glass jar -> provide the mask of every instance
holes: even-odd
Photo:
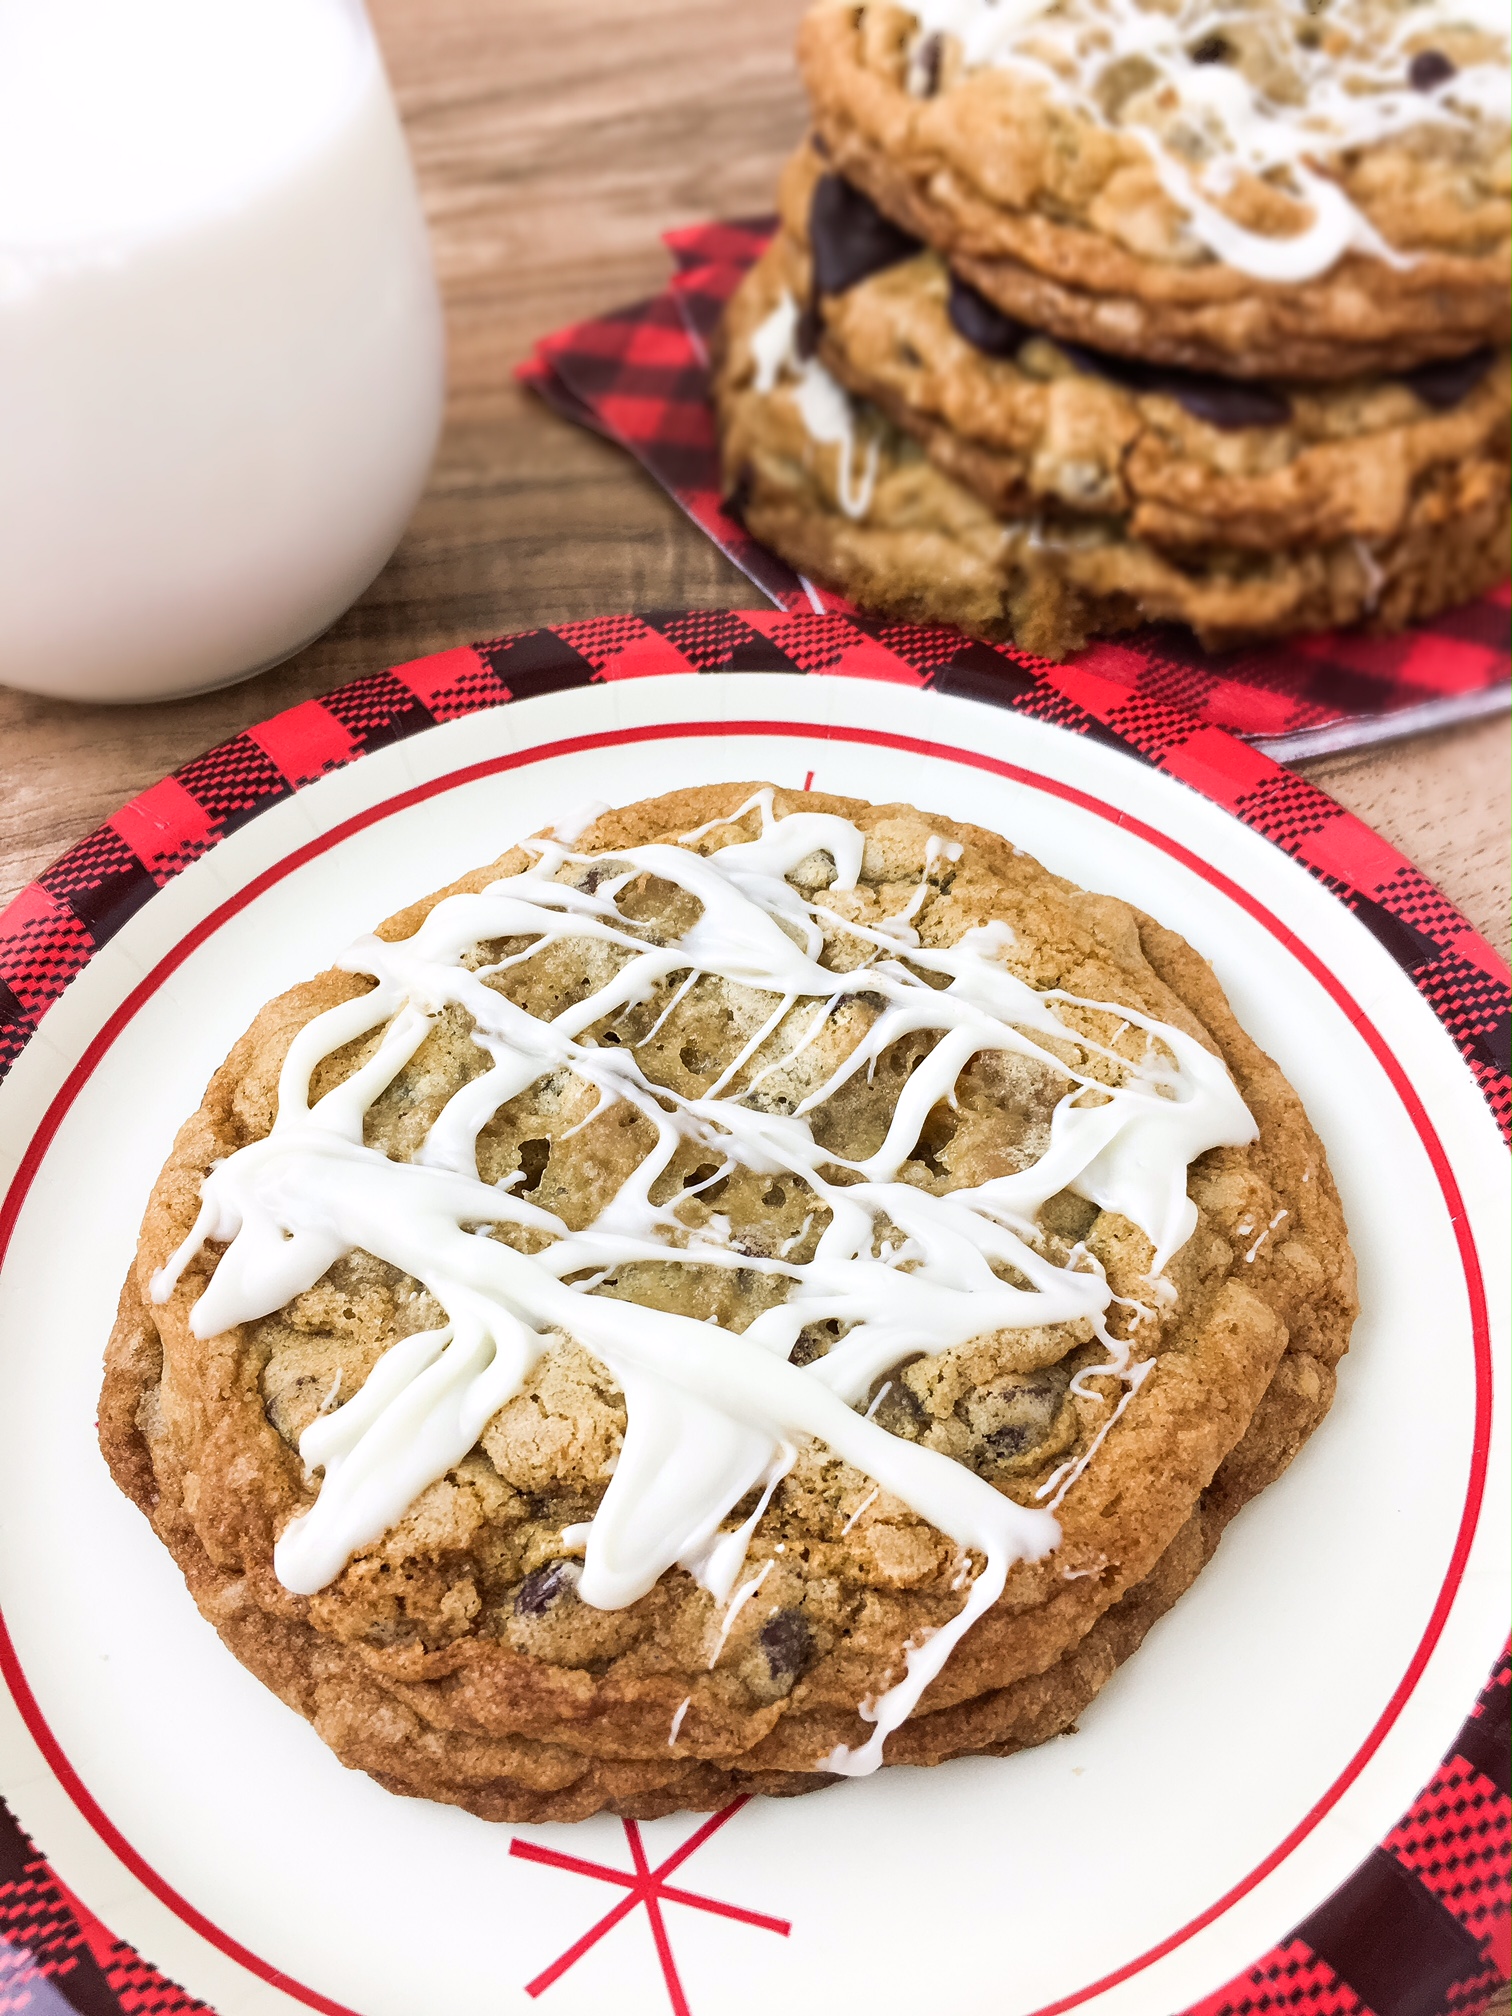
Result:
[[[444,371],[442,324],[424,224],[404,142],[373,35],[356,0],[0,0],[0,682],[39,693],[88,700],[149,700],[209,689],[273,664],[313,638],[359,595],[393,550],[424,484],[441,423]]]

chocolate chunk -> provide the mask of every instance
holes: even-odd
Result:
[[[1211,374],[1172,372],[1157,375],[1164,381],[1153,384],[1150,389],[1166,392],[1194,417],[1225,430],[1285,425],[1291,418],[1290,400],[1271,387],[1233,382]]]
[[[1408,81],[1411,87],[1420,92],[1428,92],[1438,87],[1456,74],[1456,66],[1450,58],[1439,50],[1430,49],[1417,52],[1408,65]]]
[[[804,1326],[789,1355],[789,1362],[800,1366],[812,1363],[828,1353],[841,1336],[842,1325],[832,1319]]]
[[[1221,429],[1283,425],[1292,417],[1289,400],[1275,388],[1227,379],[1220,376],[1117,357],[1068,342],[1060,342],[1061,349],[1079,369],[1104,378],[1133,392],[1153,392],[1168,395],[1196,418]]]
[[[1012,358],[1031,332],[952,272],[947,307],[950,322],[959,334],[984,354],[999,358]]]
[[[1150,388],[1138,380],[1140,375],[1155,368],[1097,351],[1072,341],[1056,338],[1058,346],[1070,362],[1081,372],[1102,377],[1132,390]]]
[[[1020,1468],[1051,1436],[1069,1384],[1070,1372],[1064,1363],[1025,1375],[1009,1375],[966,1396],[956,1407],[956,1413],[978,1439],[978,1454],[970,1460],[979,1473],[990,1477],[1002,1470]]]
[[[521,1617],[540,1617],[564,1595],[574,1592],[582,1570],[576,1561],[564,1559],[546,1564],[530,1573],[522,1583],[514,1598],[514,1613]]]
[[[944,49],[944,36],[937,31],[924,36],[914,55],[914,72],[918,85],[918,95],[928,99],[938,94]]]
[[[919,242],[889,221],[865,195],[836,174],[823,175],[815,185],[810,214],[810,231],[816,292],[837,295],[874,274],[913,256],[919,249]]]
[[[550,1156],[551,1143],[543,1138],[521,1142],[518,1152],[520,1167],[524,1173],[524,1180],[521,1186],[522,1192],[533,1192],[539,1187]]]
[[[1234,54],[1233,47],[1221,33],[1211,33],[1199,40],[1188,52],[1189,58],[1194,64],[1205,65],[1229,61]]]
[[[820,338],[823,332],[823,316],[817,292],[801,310],[795,326],[793,342],[795,352],[799,360],[805,362],[817,353]]]
[[[796,1677],[804,1671],[813,1654],[813,1636],[811,1628],[801,1613],[793,1610],[781,1610],[771,1617],[758,1633],[758,1641],[774,1680]]]
[[[1438,410],[1447,410],[1459,403],[1478,385],[1494,362],[1495,351],[1486,347],[1459,358],[1434,361],[1417,367],[1402,374],[1402,381],[1426,404]]]
[[[984,1447],[992,1456],[1009,1459],[1022,1455],[1043,1440],[1047,1431],[1045,1424],[1038,1422],[1020,1421],[1006,1424],[993,1431],[985,1438]]]
[[[929,1420],[925,1410],[911,1389],[896,1374],[879,1384],[872,1398],[871,1417],[880,1427],[904,1439],[917,1440],[928,1428]]]

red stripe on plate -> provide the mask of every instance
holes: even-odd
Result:
[[[1350,1021],[1387,1075],[1429,1157],[1455,1234],[1470,1308],[1476,1381],[1476,1417],[1465,1503],[1446,1576],[1418,1647],[1365,1742],[1317,1803],[1260,1864],[1203,1912],[1133,1961],[1034,2012],[1032,2016],[1058,2016],[1145,1970],[1219,1918],[1279,1867],[1358,1778],[1402,1712],[1438,1643],[1463,1577],[1484,1494],[1491,1422],[1491,1352],[1484,1283],[1459,1189],[1446,1153],[1405,1069],[1348,991],[1295,933],[1246,890],[1177,841],[1084,791],[983,753],[880,730],[755,720],[648,725],[569,738],[469,765],[369,807],[261,873],[194,927],[104,1023],[51,1103],[0,1209],[0,1266],[5,1256],[23,1203],[57,1129],[119,1035],[191,953],[266,890],[359,832],[410,807],[472,782],[575,753],[658,741],[762,736],[887,748],[964,765],[1066,801],[1140,838],[1177,861],[1251,916],[1314,978]],[[52,1733],[0,1616],[0,1666],[32,1735],[81,1814],[139,1881],[211,1944],[258,1976],[328,2016],[354,2014],[252,1953],[188,1902],[141,1856],[96,1802]]]

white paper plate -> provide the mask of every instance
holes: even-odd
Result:
[[[0,1088],[0,1177],[21,1199],[0,1277],[0,1592],[14,1700],[0,1689],[0,1788],[67,1883],[99,1918],[224,2016],[312,2008],[381,2016],[544,2009],[552,2016],[690,2009],[700,2016],[1095,2011],[1162,2016],[1200,2000],[1277,1942],[1358,1865],[1433,1773],[1506,1637],[1508,1548],[1505,1358],[1507,1259],[1507,1159],[1479,1092],[1434,1014],[1374,936],[1301,867],[1205,798],[1099,742],[964,700],[845,679],[752,675],[647,679],[517,701],[385,747],[273,806],[166,884],[80,972]],[[849,1781],[801,1802],[752,1802],[715,1827],[697,1818],[512,1828],[393,1796],[340,1767],[308,1728],[237,1665],[196,1612],[170,1559],[108,1477],[93,1437],[101,1352],[151,1181],[213,1068],[267,997],[324,966],[354,934],[572,807],[731,778],[804,783],[873,801],[897,797],[1002,831],[1058,872],[1149,909],[1207,955],[1242,1019],[1299,1090],[1330,1153],[1360,1263],[1363,1310],[1332,1413],[1285,1477],[1237,1519],[1210,1568],[1067,1737],[1024,1755]],[[545,1977],[614,1906],[619,1920],[552,1979]]]

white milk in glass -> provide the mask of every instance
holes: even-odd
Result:
[[[361,592],[393,549],[422,487],[440,428],[444,344],[426,236],[401,132],[360,0],[0,0],[0,683],[84,699],[142,699],[205,690],[280,659],[317,634]]]

